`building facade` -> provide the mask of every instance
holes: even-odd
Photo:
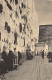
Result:
[[[1,46],[0,44],[1,52],[3,50],[3,46],[4,46],[8,49],[7,50],[8,53],[10,47],[11,48],[13,52],[15,47],[17,50],[18,51],[23,51],[24,53],[24,51],[27,46],[27,44],[31,43],[32,46],[31,39],[33,38],[34,40],[35,35],[34,37],[35,32],[35,28],[33,27],[37,26],[38,28],[38,20],[36,10],[34,12],[35,6],[33,6],[34,4],[34,0],[31,0],[31,3],[30,0],[1,0],[0,3],[1,10],[0,11],[0,42]],[[35,26],[34,22],[34,20],[37,24]],[[36,18],[32,18],[35,17],[36,16]]]

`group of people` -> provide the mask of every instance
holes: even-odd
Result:
[[[47,56],[45,57],[47,57],[49,62],[52,62],[52,52],[51,51],[47,51],[47,53],[43,50],[41,50],[38,54],[38,52],[34,55],[38,56],[39,54],[42,58],[43,60],[45,55]]]
[[[26,50],[27,61],[28,60],[32,60],[33,59],[33,55],[31,54],[31,50],[30,49]]]
[[[2,57],[2,60],[0,60],[0,74],[5,73],[8,71],[10,71],[14,69],[14,68],[13,64],[17,64],[21,65],[22,64],[21,61],[22,57],[22,53],[20,51],[16,52],[16,48],[15,47],[14,52],[10,49],[8,54],[7,54],[5,49],[4,48],[2,53],[0,53]],[[32,56],[31,51],[32,50],[28,49],[27,48],[26,53],[27,60],[29,60],[33,59],[33,54]],[[48,58],[50,58],[48,59],[52,61],[52,52],[49,51],[47,57]],[[43,60],[44,58],[45,53],[44,50],[41,50],[40,54],[41,56]],[[38,51],[36,55],[37,57],[39,55]]]
[[[5,49],[4,48],[2,53],[0,53],[2,57],[2,61],[0,61],[0,74],[5,73],[14,69],[13,64],[20,64],[20,59],[21,61],[22,56],[20,51],[16,52],[16,49],[14,49],[14,52],[11,50],[10,49],[8,54],[7,54]]]
[[[38,50],[35,54],[36,56],[40,55],[42,58],[43,60],[44,58],[45,53],[44,50],[41,50],[39,53]]]
[[[52,62],[52,52],[50,51],[48,51],[47,54],[46,54],[49,61],[50,62]],[[44,57],[45,53],[43,49],[42,54],[42,59],[44,59]]]

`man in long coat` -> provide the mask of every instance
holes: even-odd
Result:
[[[2,54],[2,58],[4,61],[4,65],[3,68],[4,66],[4,71],[2,72],[7,72],[7,57],[6,48],[4,46]]]
[[[13,70],[13,63],[14,55],[12,51],[13,50],[10,50],[8,56],[8,69],[9,71]]]
[[[20,51],[18,51],[18,64],[21,65],[22,63],[21,62],[22,56]]]
[[[42,59],[44,59],[44,49],[42,52]]]

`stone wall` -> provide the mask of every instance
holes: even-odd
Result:
[[[8,45],[8,49],[7,47],[8,51],[10,47],[13,51],[16,46],[18,52],[19,49],[20,51],[24,51],[26,47],[29,42],[31,43],[31,39],[33,38],[34,40],[34,37],[38,37],[38,32],[37,34],[35,33],[39,30],[37,29],[38,27],[38,20],[35,7],[34,4],[34,0],[31,0],[31,3],[30,0],[1,0],[0,3],[1,8],[0,13],[0,26],[1,38],[0,43],[1,41],[1,50],[2,48],[1,52],[3,50],[3,46],[4,46]]]

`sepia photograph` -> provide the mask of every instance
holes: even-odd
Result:
[[[0,0],[0,80],[52,80],[52,0]]]

